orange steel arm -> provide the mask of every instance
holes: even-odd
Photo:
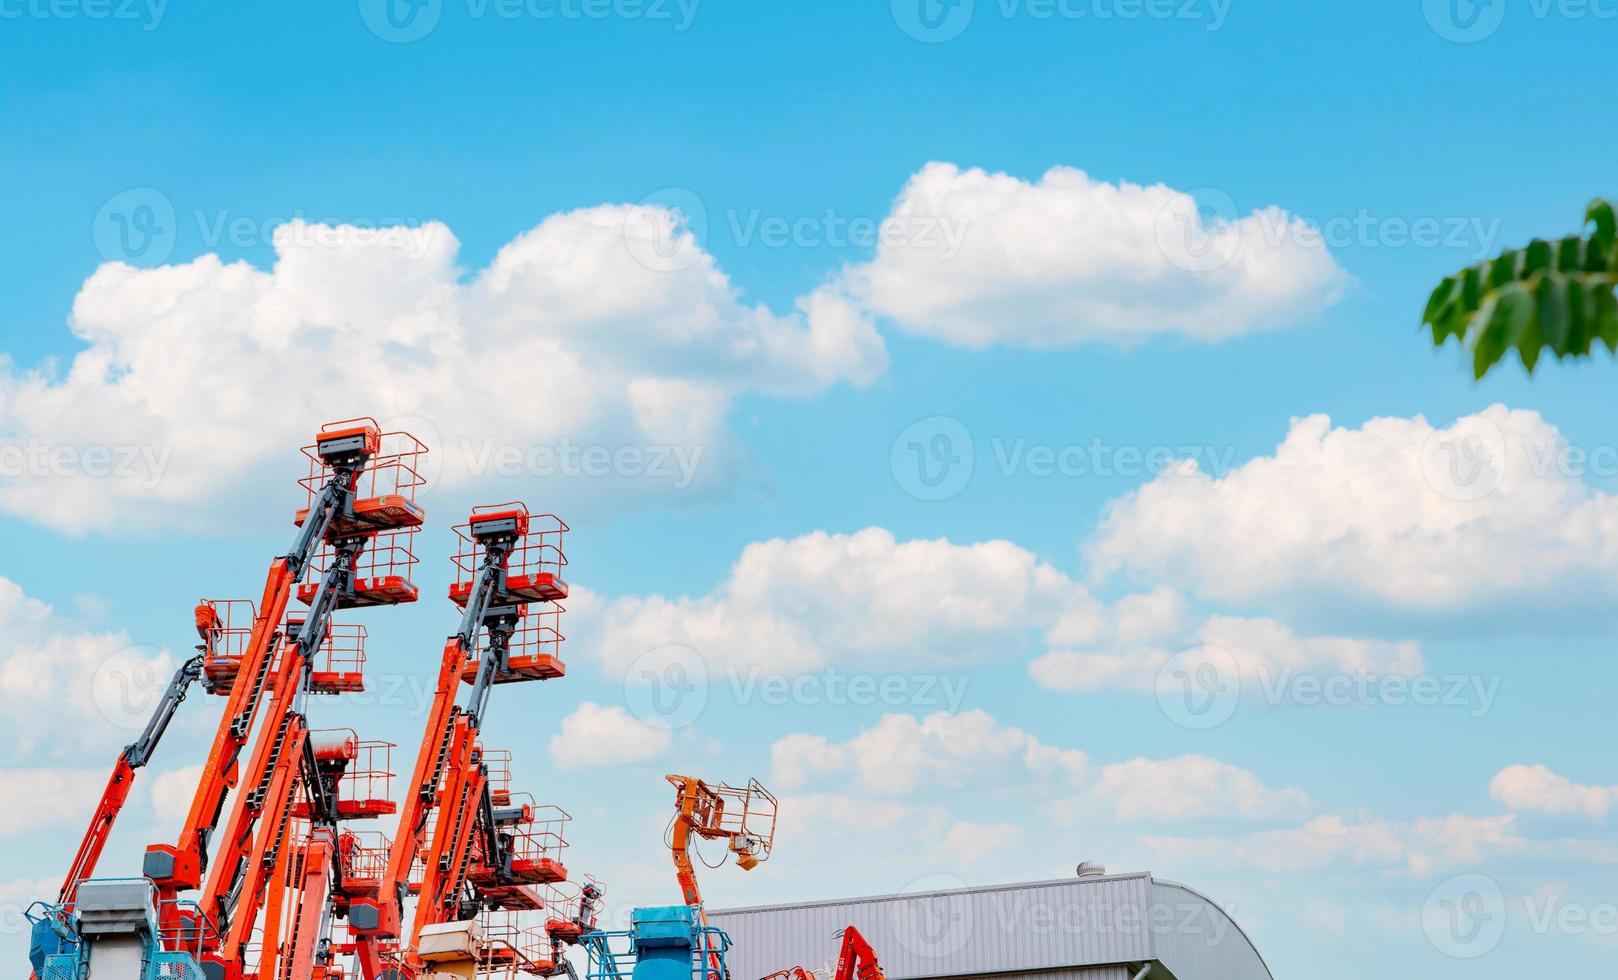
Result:
[[[317,828],[298,853],[301,869],[299,893],[300,901],[291,936],[281,960],[280,980],[301,980],[315,976],[320,943],[327,914],[332,881],[331,872],[333,864],[334,839],[329,828]]]
[[[176,844],[151,846],[147,853],[144,873],[156,883],[162,899],[171,901],[180,891],[200,887],[208,864],[207,845],[220,820],[228,792],[236,786],[239,776],[238,759],[249,740],[260,706],[282,618],[299,575],[287,558],[278,558],[270,568],[237,682],[232,688],[183,828]]]
[[[397,939],[401,933],[404,902],[411,870],[422,849],[431,810],[438,801],[445,773],[454,763],[450,756],[455,747],[457,711],[456,700],[461,674],[471,657],[467,646],[458,634],[445,643],[437,687],[400,813],[398,833],[375,904],[356,902],[361,914],[352,924],[358,937]]]
[[[834,980],[885,980],[885,976],[879,964],[877,955],[863,935],[854,926],[849,926],[844,932]]]
[[[137,771],[147,765],[179,708],[186,698],[191,685],[203,677],[205,659],[199,655],[185,662],[176,672],[140,736],[121,751],[83,839],[59,893],[58,904],[65,905],[72,902],[82,881],[92,876],[119,816],[128,799]]]

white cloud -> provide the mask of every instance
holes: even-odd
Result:
[[[698,651],[710,668],[756,666],[782,671],[801,671],[832,663],[956,665],[1020,657],[1032,639],[1031,628],[1053,622],[1062,610],[1083,597],[1075,583],[1028,551],[1002,540],[960,546],[943,539],[899,542],[887,529],[871,528],[850,535],[817,533],[749,544],[719,588],[702,597],[625,597],[606,601],[581,594],[570,606],[570,614],[591,620],[598,655],[614,670],[622,670],[649,649],[679,643]]]
[[[132,741],[145,725],[176,665],[165,650],[135,644],[122,632],[82,632],[54,613],[50,605],[27,596],[17,584],[0,576],[0,697],[8,706],[0,727],[6,733],[9,758],[22,760],[90,749],[96,752]]]
[[[90,814],[104,787],[109,773],[84,769],[0,768],[0,836],[9,836],[62,826],[88,825]]]
[[[971,349],[1003,344],[1041,348],[1064,347],[1095,340],[1126,344],[1156,334],[1176,334],[1211,341],[1312,318],[1337,299],[1348,278],[1302,220],[1271,206],[1233,221],[1202,220],[1194,197],[1162,185],[1108,184],[1071,167],[1053,167],[1037,182],[934,162],[910,178],[884,224],[883,241],[872,261],[847,270],[849,285],[873,311],[891,318],[902,330]]]
[[[1609,602],[1618,589],[1618,498],[1589,489],[1558,459],[1565,442],[1537,413],[1496,406],[1438,429],[1422,418],[1375,418],[1356,429],[1334,428],[1324,415],[1295,420],[1273,455],[1257,458],[1220,477],[1202,473],[1190,462],[1112,504],[1089,550],[1099,572],[1126,571],[1218,601],[1256,602],[1328,596],[1338,603],[1357,600],[1400,610],[1446,612],[1499,608],[1502,598],[1525,610],[1534,602]]]
[[[1029,669],[1034,681],[1051,690],[1088,692],[1105,689],[1153,690],[1161,672],[1180,649],[1207,645],[1228,653],[1241,682],[1254,691],[1297,675],[1410,676],[1420,673],[1424,667],[1419,645],[1410,641],[1384,641],[1332,636],[1300,636],[1274,619],[1214,615],[1189,634],[1181,636],[1179,648],[1143,647],[1089,651],[1055,650],[1033,660]]]
[[[686,230],[660,211],[632,206],[604,206],[551,216],[501,249],[486,269],[467,278],[456,264],[459,243],[443,224],[371,233],[292,222],[275,230],[275,266],[268,272],[208,255],[187,263],[144,270],[106,263],[87,280],[74,303],[71,329],[86,346],[59,375],[49,365],[23,373],[0,364],[0,439],[46,452],[0,486],[0,509],[73,531],[195,519],[198,507],[251,486],[250,477],[285,473],[320,422],[351,415],[420,419],[448,483],[466,481],[490,438],[523,452],[544,446],[677,446],[704,454],[701,482],[721,482],[729,438],[724,418],[731,399],[739,394],[802,395],[841,381],[868,383],[887,366],[884,342],[854,303],[831,287],[804,297],[786,316],[747,303]],[[591,480],[588,494],[666,489],[672,481],[650,472],[634,480]],[[145,450],[122,476],[101,475],[126,446]],[[115,457],[91,464],[91,447],[106,447]],[[649,255],[682,259],[665,267],[641,261]]]
[[[204,771],[202,765],[194,765],[159,774],[151,783],[152,806],[157,817],[166,823],[177,823],[185,819]]]
[[[570,770],[644,762],[660,756],[670,748],[672,741],[669,732],[645,725],[619,706],[606,707],[587,701],[562,720],[560,732],[549,741],[549,752],[558,768]]]
[[[833,743],[819,736],[793,735],[779,741],[771,749],[776,782],[793,788],[815,780],[837,776],[850,777],[871,793],[899,796],[1035,782],[1057,786],[1077,784],[1089,766],[1084,752],[1047,745],[1031,734],[1013,726],[1004,726],[982,710],[955,714],[939,712],[920,718],[892,713],[845,743]]]
[[[1514,765],[1501,770],[1490,782],[1490,796],[1513,812],[1565,816],[1576,816],[1597,822],[1604,822],[1612,811],[1618,808],[1618,786],[1593,786],[1577,784],[1542,765]]]
[[[1477,817],[1457,813],[1445,817],[1395,821],[1361,815],[1351,818],[1335,815],[1319,816],[1301,825],[1234,836],[1152,836],[1144,838],[1161,864],[1210,870],[1273,873],[1303,873],[1359,869],[1398,871],[1423,877],[1454,866],[1474,866],[1495,857],[1526,852],[1531,844],[1519,833],[1512,815]]]
[[[952,824],[934,850],[938,859],[953,862],[956,867],[980,865],[1017,847],[1027,835],[1023,829],[1011,823],[982,824],[969,821],[959,821]]]
[[[1097,781],[1085,793],[1053,805],[1049,812],[1064,822],[1072,822],[1079,814],[1088,810],[1109,812],[1115,820],[1131,823],[1188,820],[1273,820],[1296,819],[1314,809],[1308,794],[1296,788],[1273,789],[1264,785],[1253,772],[1212,758],[1191,755],[1161,760],[1139,758],[1102,767]]]

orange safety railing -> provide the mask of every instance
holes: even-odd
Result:
[[[560,618],[565,609],[559,602],[527,605],[519,624],[508,639],[507,672],[494,678],[496,684],[559,678],[565,675],[566,667],[560,656],[560,649],[565,637],[560,630]],[[480,632],[474,647],[473,656],[463,670],[462,680],[472,684],[478,675],[482,657],[487,646],[487,634]]]
[[[359,741],[354,759],[338,782],[337,804],[339,813],[345,820],[390,815],[397,812],[397,805],[392,798],[392,788],[395,775],[391,762],[394,744],[383,741]]]
[[[582,881],[567,881],[543,885],[542,889],[547,913],[546,930],[554,942],[578,943],[581,934],[596,928],[600,900],[605,889],[594,876],[586,874]],[[587,909],[585,895],[586,888],[593,892],[594,900]]]
[[[216,694],[227,695],[233,685],[250,642],[254,622],[258,616],[254,601],[243,599],[204,599],[197,608],[197,624],[204,660],[204,671]]]
[[[480,516],[510,513],[518,517],[520,532],[505,561],[508,588],[519,600],[542,601],[565,597],[567,588],[564,578],[567,561],[564,550],[564,535],[570,529],[560,518],[551,514],[529,515],[524,504],[514,502],[475,508],[471,520],[454,528],[457,538],[457,551],[452,557],[456,576],[450,590],[451,599],[464,604],[474,581],[483,556],[483,548],[472,533],[472,528]]]
[[[346,898],[374,897],[384,877],[393,842],[379,831],[346,831],[337,839],[342,872],[341,891]]]
[[[331,624],[314,660],[311,673],[311,688],[315,693],[328,694],[354,693],[364,690],[364,666],[366,662],[366,649],[367,631],[365,626],[358,624]]]
[[[510,834],[509,849],[511,853],[513,874],[524,881],[532,883],[551,883],[566,879],[566,872],[562,862],[562,853],[568,845],[565,835],[571,816],[558,805],[536,805],[528,794],[517,794],[513,799],[514,804],[523,804],[528,814],[528,819],[503,830]]]
[[[536,923],[531,914],[511,911],[485,912],[478,920],[483,934],[482,952],[478,968],[479,976],[488,980],[512,980],[523,975],[547,977],[556,967],[555,947],[545,929]]]
[[[421,471],[428,447],[414,436],[403,432],[382,432],[374,419],[360,418],[322,426],[322,434],[362,429],[376,435],[376,450],[352,484],[355,511],[353,524],[339,522],[335,529],[341,533],[421,525],[421,511],[415,505],[416,493],[426,483]],[[298,483],[306,490],[306,507],[297,514],[299,524],[333,473],[318,453],[318,443],[302,448],[308,462],[307,473]]]
[[[483,752],[484,763],[488,771],[488,783],[493,803],[498,807],[505,807],[511,804],[512,794],[511,790],[512,778],[512,754],[510,750],[490,749]]]
[[[414,550],[416,529],[407,529],[373,533],[352,565],[353,595],[339,603],[339,608],[393,604],[414,601],[418,595],[411,579],[419,560]],[[317,593],[319,582],[335,560],[336,551],[328,542],[316,552],[310,562],[308,578],[297,589],[298,598],[305,603],[312,602]]]

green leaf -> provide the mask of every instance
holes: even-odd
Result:
[[[1615,208],[1612,202],[1603,198],[1596,198],[1588,205],[1585,219],[1587,223],[1593,223],[1595,228],[1591,238],[1604,251],[1610,251],[1618,239],[1618,217],[1615,217]]]
[[[1471,265],[1440,282],[1430,295],[1421,320],[1430,327],[1435,346],[1442,346],[1452,337],[1472,347],[1474,377],[1481,379],[1514,348],[1530,374],[1547,351],[1558,357],[1587,356],[1598,338],[1610,351],[1618,354],[1618,214],[1610,200],[1596,199],[1586,211],[1586,223],[1593,228],[1589,237],[1569,236],[1553,241],[1534,239],[1521,249],[1505,249],[1497,257]]]

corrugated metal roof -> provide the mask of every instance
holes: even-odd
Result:
[[[728,964],[736,980],[753,980],[794,964],[821,970],[836,953],[838,932],[853,924],[871,941],[890,980],[910,980],[1160,962],[1182,980],[1271,980],[1269,972],[1241,929],[1217,905],[1191,889],[1140,873],[715,911],[709,915],[735,942]]]

